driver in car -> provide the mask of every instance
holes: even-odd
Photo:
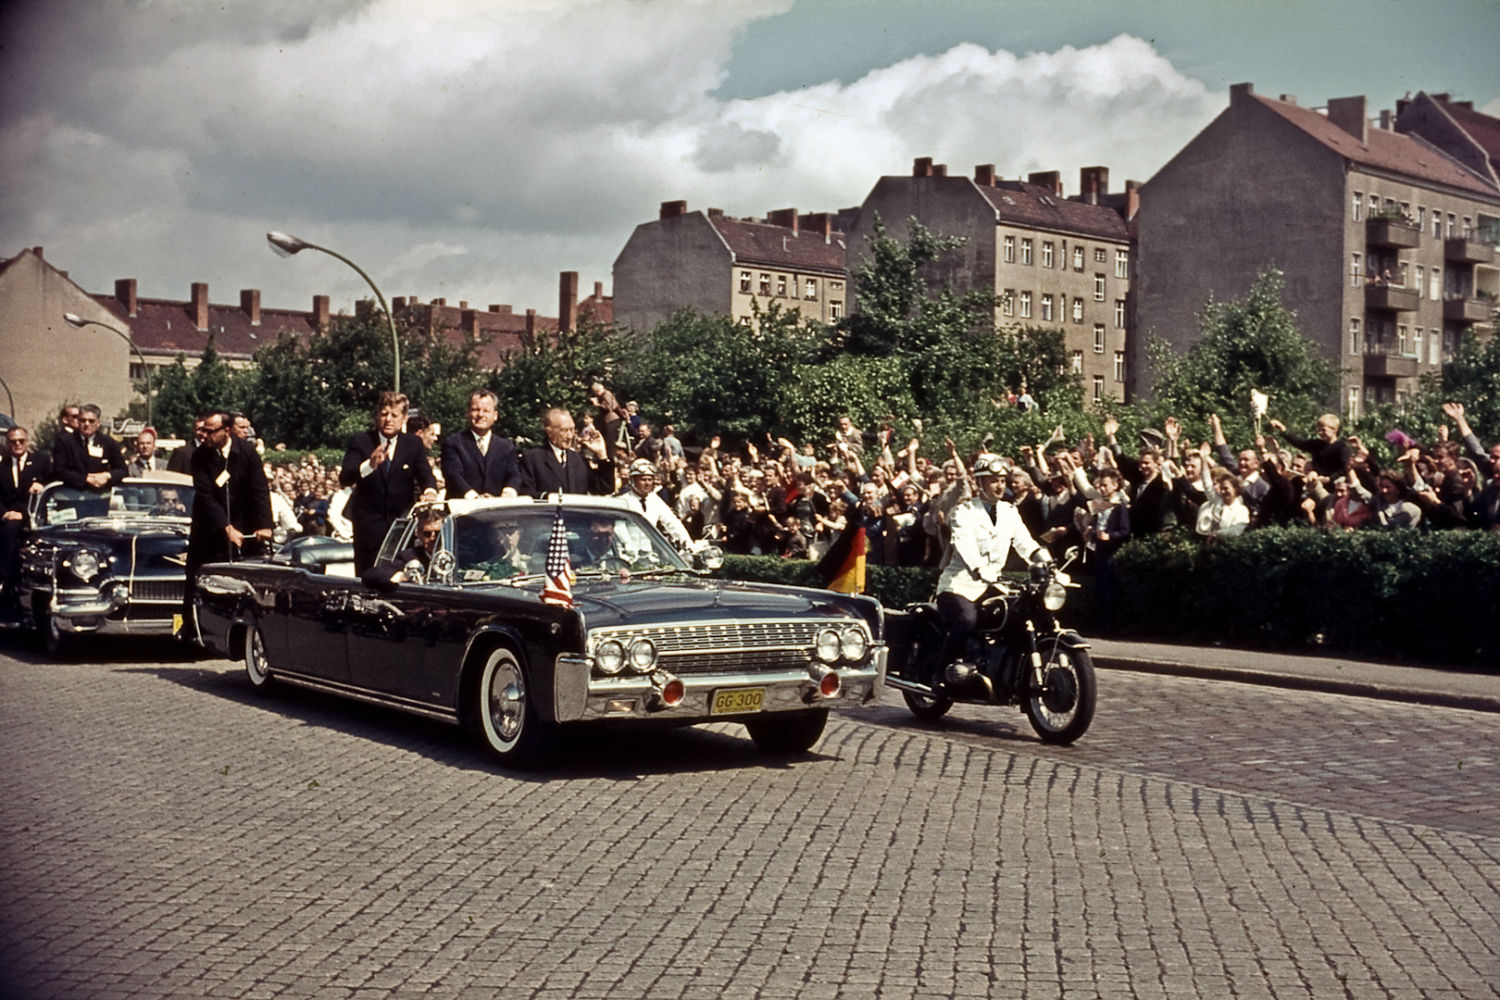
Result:
[[[188,510],[178,490],[171,487],[164,487],[159,492],[152,513],[157,515],[180,516],[188,516]]]
[[[962,653],[977,623],[978,601],[992,585],[999,581],[1009,553],[1013,550],[1024,560],[1040,547],[1027,530],[1015,506],[1003,498],[1008,463],[998,455],[980,455],[973,470],[979,495],[955,508],[951,516],[952,535],[940,572],[936,605],[948,628],[940,664],[953,663]]]
[[[360,578],[365,584],[374,587],[386,587],[411,581],[406,568],[413,562],[419,563],[424,575],[440,538],[445,514],[441,507],[429,507],[419,511],[416,515],[417,526],[415,544],[403,549],[391,560],[378,563],[363,573]]]
[[[593,515],[587,520],[578,545],[572,555],[573,565],[579,569],[591,569],[614,570],[629,567],[630,561],[618,542],[615,533],[615,519],[608,515]]]

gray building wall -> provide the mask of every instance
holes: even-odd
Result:
[[[875,184],[847,233],[849,274],[871,261],[870,241],[873,237],[877,217],[883,225],[887,236],[904,242],[910,233],[909,219],[916,216],[927,229],[945,236],[964,237],[966,244],[941,260],[930,272],[931,279],[938,284],[949,283],[956,291],[993,290],[997,265],[994,212],[971,180],[961,177],[934,176],[922,177],[884,176]],[[851,299],[855,298],[851,279]]]
[[[703,213],[696,211],[638,225],[613,265],[614,318],[619,324],[640,331],[649,330],[683,308],[689,307],[711,314],[730,314],[732,303],[733,259],[726,245]]]

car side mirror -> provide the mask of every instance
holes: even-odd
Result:
[[[426,582],[439,581],[445,583],[451,583],[456,565],[456,558],[452,551],[446,549],[442,549],[433,555],[425,576]]]

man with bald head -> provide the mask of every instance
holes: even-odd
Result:
[[[553,406],[543,417],[543,430],[548,443],[529,450],[522,455],[518,483],[518,492],[524,495],[539,497],[558,492],[582,494],[589,492],[589,468],[586,460],[575,448],[575,421],[567,409]]]

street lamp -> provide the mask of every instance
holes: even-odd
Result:
[[[151,380],[149,366],[140,350],[128,333],[112,325],[93,320],[87,320],[74,313],[65,313],[63,318],[72,327],[81,329],[91,325],[108,329],[124,339],[141,363],[146,383],[147,426],[153,425],[152,398]]]
[[[399,339],[393,317],[383,295],[368,274],[350,259],[330,249],[281,232],[267,232],[267,239],[273,249],[279,256],[288,257],[306,249],[313,249],[335,257],[356,271],[366,282],[375,294],[386,317],[392,339],[394,363],[393,389],[400,393],[400,375],[401,363]]]

